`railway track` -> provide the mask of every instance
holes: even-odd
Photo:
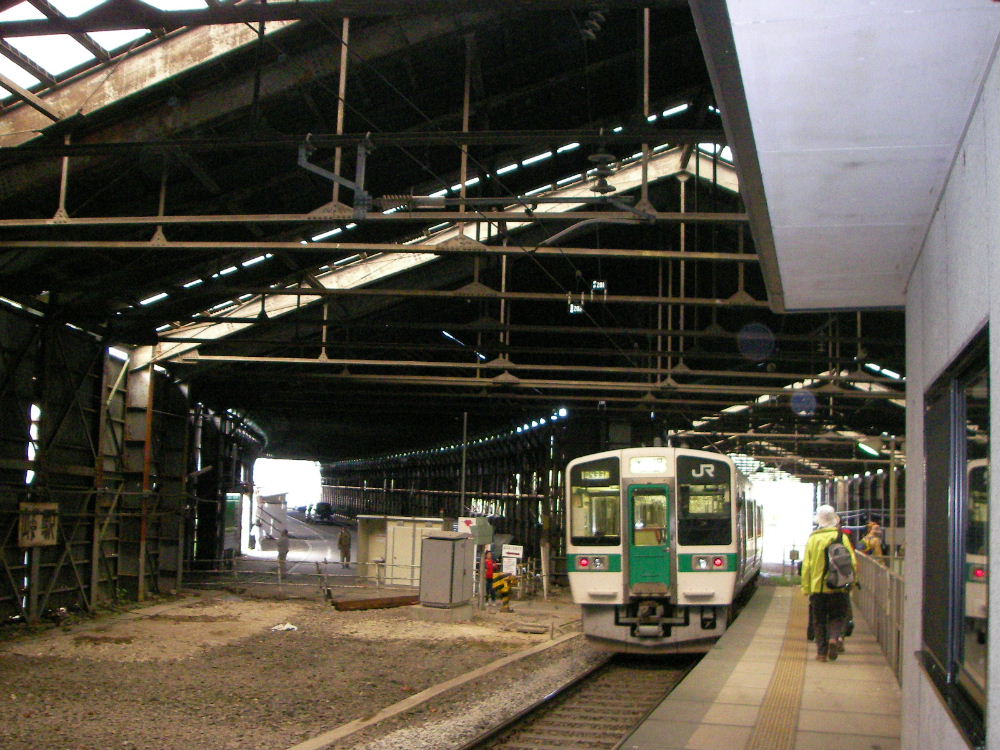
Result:
[[[697,663],[698,656],[657,658],[618,655],[614,656],[519,714],[506,723],[464,745],[460,750],[571,750],[617,748],[634,729],[663,699]]]

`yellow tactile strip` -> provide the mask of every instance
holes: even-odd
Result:
[[[808,604],[806,598],[796,592],[792,596],[785,636],[775,669],[764,696],[755,726],[745,746],[745,750],[793,750],[806,666],[808,644],[806,637],[808,618]]]

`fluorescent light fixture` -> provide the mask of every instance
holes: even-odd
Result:
[[[348,223],[344,228],[345,230],[349,230],[358,227],[357,223]]]
[[[619,133],[623,131],[623,126],[619,125],[612,129],[613,134],[614,133]]]
[[[220,270],[219,275],[221,276],[228,275],[237,271],[238,270],[237,266],[231,266],[224,269]]]
[[[121,361],[129,361],[129,354],[123,350],[116,347],[108,347],[107,351],[108,355],[112,357]]]
[[[576,149],[580,147],[580,142],[572,142],[559,147],[558,147],[556,151],[558,153],[565,153]]]
[[[651,122],[650,123],[654,122],[658,119],[658,115],[654,113],[647,116],[647,122]]]
[[[553,157],[553,151],[547,151],[536,155],[522,160],[522,166],[527,166],[541,161]]]
[[[203,279],[198,278],[185,283],[182,286],[185,288],[190,288],[194,287],[203,283]]]
[[[545,185],[526,192],[523,194],[526,196],[530,196],[538,194],[552,189],[552,185],[550,183],[549,185]]]
[[[222,308],[230,306],[235,304],[234,300],[228,300],[217,304],[209,308],[209,309],[213,311],[218,310]]]
[[[690,106],[687,102],[667,109],[662,112],[662,117],[669,117],[678,114],[687,110]]]
[[[162,332],[167,330],[171,328],[171,324],[165,324],[160,326],[155,329],[156,332]]]
[[[139,301],[139,304],[143,306],[153,304],[164,299],[168,297],[168,294],[165,292],[161,292]]]
[[[904,379],[902,375],[894,371],[890,370],[886,368],[881,369],[882,374],[890,378],[900,380]]]
[[[312,241],[320,241],[326,238],[337,234],[343,231],[340,227],[335,228],[319,234],[311,238]]]
[[[708,110],[716,114],[721,114],[721,112],[719,108],[713,105],[708,105]]]
[[[248,267],[260,263],[267,259],[264,255],[261,255],[242,262],[241,266]]]
[[[556,184],[560,186],[575,182],[583,179],[583,173],[577,173],[577,174],[567,177],[557,181]]]
[[[561,407],[558,411],[558,416],[562,417],[566,417],[568,415],[568,411],[565,407]]]
[[[863,452],[876,457],[881,455],[879,451],[872,447],[862,442],[858,442],[857,445],[859,449]]]
[[[506,174],[513,171],[517,169],[519,165],[515,163],[499,168],[496,172],[497,175],[501,175]]]
[[[435,232],[447,228],[451,224],[448,222],[444,222],[428,227],[427,232]]]
[[[429,197],[442,197],[446,195],[448,191],[447,189],[443,189],[430,194],[429,193]]]
[[[8,299],[4,297],[0,297],[0,301],[17,309],[24,309],[23,305],[14,301]]]

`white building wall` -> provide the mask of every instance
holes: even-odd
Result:
[[[907,360],[906,589],[902,687],[903,705],[901,746],[907,748],[952,750],[967,746],[913,655],[921,648],[922,582],[924,565],[923,546],[925,494],[924,490],[923,399],[926,389],[984,325],[992,319],[990,348],[991,424],[1000,424],[1000,317],[1000,98],[1000,68],[996,54],[937,210],[907,289]],[[1000,576],[989,576],[990,619],[995,623],[989,633],[987,743],[989,748],[1000,748],[1000,619]],[[1000,554],[1000,482],[991,482],[990,555],[996,570]],[[991,464],[1000,466],[1000,434],[995,434],[991,443]]]

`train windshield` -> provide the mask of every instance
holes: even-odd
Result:
[[[621,544],[621,496],[619,463],[617,458],[605,458],[573,466],[570,479],[569,518],[570,544],[580,546],[615,546]]]
[[[677,471],[678,481],[677,536],[679,545],[729,545],[732,540],[732,515],[731,470],[729,465],[723,461],[694,456],[678,456]]]
[[[678,543],[684,545],[726,545],[731,543],[731,503],[728,483],[726,484],[687,484],[680,487],[680,499],[678,511]]]

